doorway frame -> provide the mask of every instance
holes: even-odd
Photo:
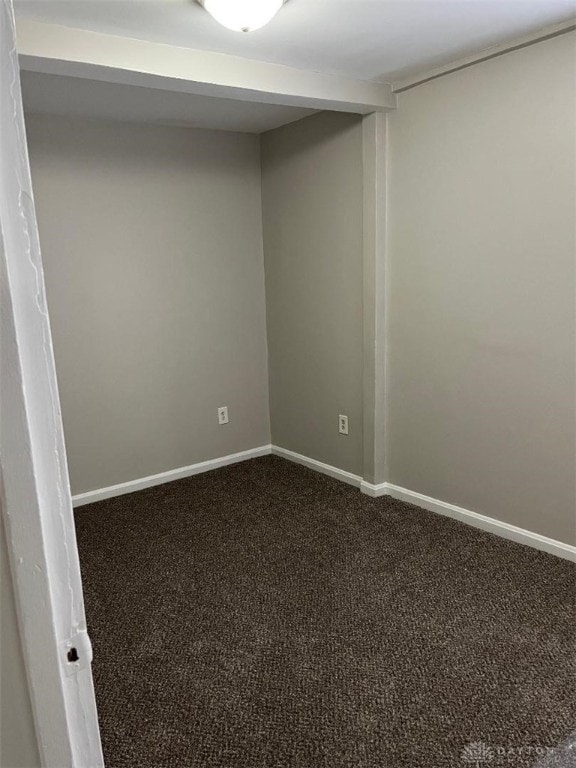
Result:
[[[91,669],[92,651],[87,631],[59,398],[26,140],[12,0],[0,1],[0,280],[1,286],[0,345],[0,459],[1,475],[0,498],[27,677],[41,764],[53,768],[99,768],[104,767]]]

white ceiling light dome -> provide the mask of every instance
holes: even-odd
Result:
[[[199,0],[200,4],[212,15],[214,19],[227,28],[236,31],[248,32],[259,29],[269,23],[282,6],[286,0]]]

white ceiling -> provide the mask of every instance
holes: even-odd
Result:
[[[16,15],[47,22],[186,47],[208,50],[330,74],[338,74],[361,79],[392,80],[442,64],[543,27],[567,20],[576,13],[576,0],[290,0],[267,27],[248,34],[232,32],[220,26],[193,0],[15,0]]]
[[[24,108],[27,113],[43,113],[199,128],[259,133],[299,119],[315,112],[309,109],[210,97],[144,87],[137,87],[71,77],[23,71],[21,77]]]

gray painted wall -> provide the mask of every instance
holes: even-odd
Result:
[[[576,140],[575,37],[572,33],[458,72],[401,94],[398,111],[390,116],[388,327],[387,481],[566,542],[574,543],[575,515],[575,144]]]
[[[73,493],[85,492],[270,443],[261,215],[259,141],[256,135],[30,116],[27,123],[31,162]],[[231,423],[218,427],[217,406],[228,405]]]
[[[0,748],[0,767],[5,768],[36,768],[40,763],[30,700],[16,613],[12,579],[8,559],[2,513],[0,508]]]
[[[44,118],[29,118],[31,155],[74,492],[84,491],[260,445],[269,441],[263,273],[265,263],[272,439],[275,444],[361,475],[362,457],[362,123],[358,116],[322,113],[261,135],[263,218],[261,222],[258,138],[243,135]],[[572,33],[481,64],[400,94],[399,110],[389,116],[386,479],[390,482],[570,543],[575,538],[574,406],[575,114],[574,37]],[[214,409],[224,403],[231,407],[231,425],[218,428]],[[350,416],[350,436],[337,434],[338,413]],[[262,261],[261,223],[266,255]]]
[[[273,444],[357,474],[362,474],[362,376],[363,372],[362,329],[362,126],[359,116],[330,113],[322,113],[263,134],[261,138],[263,219],[269,355],[270,405]],[[349,417],[349,436],[338,434],[338,416],[341,412]]]

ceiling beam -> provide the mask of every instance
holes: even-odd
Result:
[[[387,111],[396,107],[396,99],[389,84],[379,83],[323,74],[224,54],[179,47],[23,19],[17,20],[17,44],[21,68],[29,71],[59,75],[253,102],[367,114],[376,111]]]

